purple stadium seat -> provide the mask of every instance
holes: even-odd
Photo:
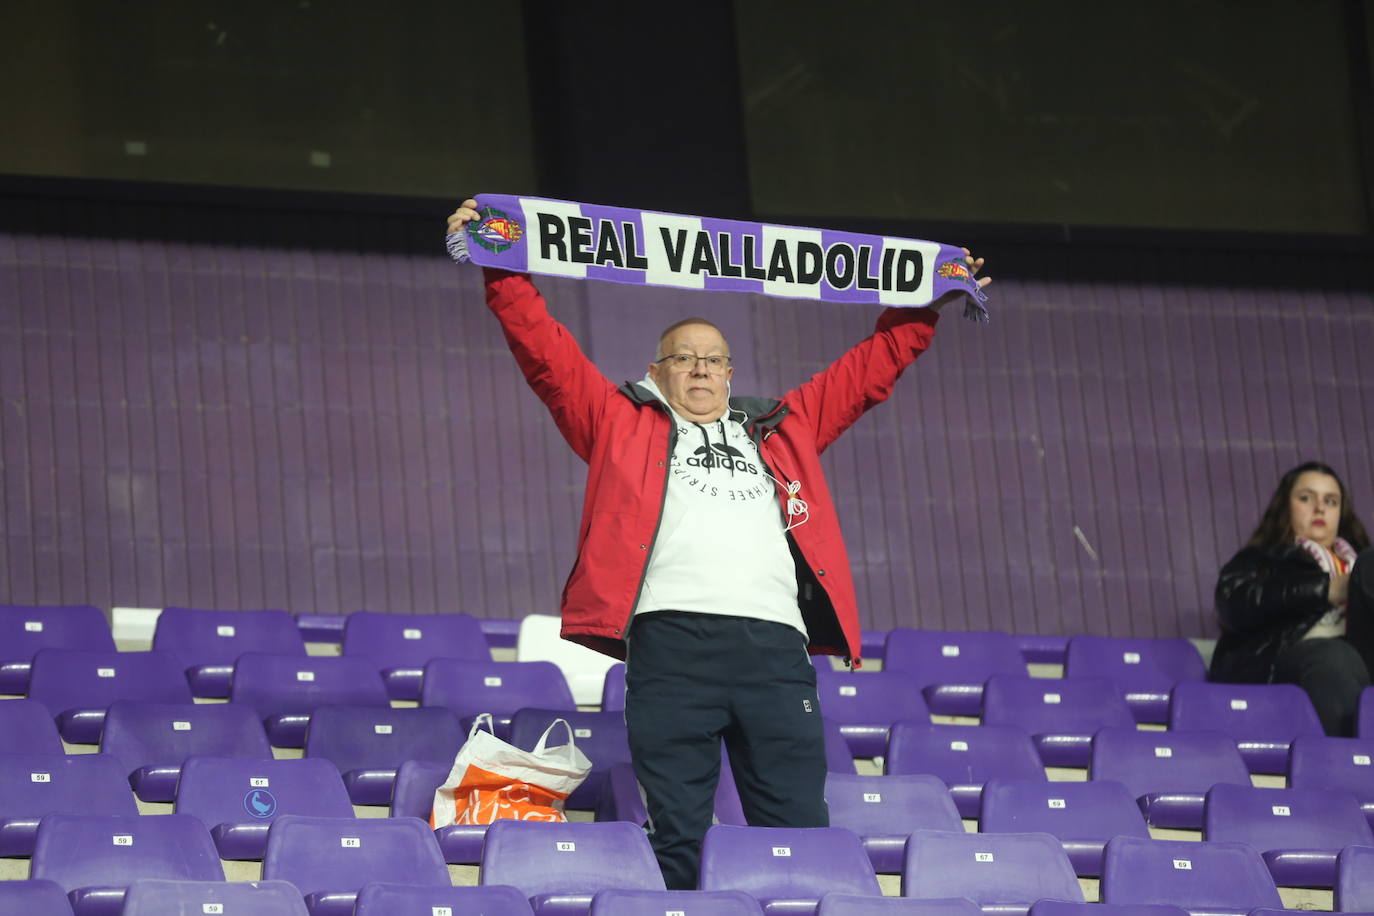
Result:
[[[129,885],[121,916],[200,916],[207,913],[248,914],[255,916],[308,916],[308,911],[297,888],[285,881],[225,882],[140,879]]]
[[[1068,636],[1045,634],[1031,634],[1015,633],[1013,639],[1027,663],[1063,665],[1066,659]]]
[[[994,777],[1034,780],[1045,779],[1044,767],[1029,736],[1019,729],[1008,726],[972,726],[940,725],[918,722],[898,722],[893,727],[884,769],[887,774],[930,774],[938,776],[947,786],[962,818],[977,818],[980,797],[984,783]]]
[[[871,660],[882,661],[885,655],[886,643],[890,630],[863,629],[861,633],[861,658],[866,661]]]
[[[945,631],[896,628],[889,634],[885,649],[884,671],[906,671],[922,689],[931,713],[943,715],[979,716],[981,711],[983,683],[994,674],[1027,675],[1026,662],[1012,636],[1001,631]]]
[[[101,752],[115,757],[123,764],[129,782],[140,799],[146,802],[170,802],[174,799],[182,762],[191,755],[272,759],[272,751],[261,723],[251,708],[237,704],[164,704],[120,700],[110,705],[101,737]]]
[[[390,811],[391,817],[416,817],[429,823],[433,807],[434,793],[445,780],[452,769],[452,765],[425,761],[406,761],[401,764],[397,771]],[[480,862],[487,825],[455,824],[436,828],[434,832],[444,859],[448,864],[476,864]]]
[[[1240,916],[1257,907],[1283,907],[1276,886],[1260,855],[1252,846],[1242,843],[1148,840],[1132,837],[1118,837],[1107,843],[1100,886],[1101,902],[1112,904],[1164,904],[1181,907],[1195,914],[1214,914],[1218,916]]]
[[[509,739],[511,718],[516,710],[526,707],[575,711],[576,706],[566,680],[557,665],[547,661],[524,662],[466,661],[436,658],[426,665],[421,694],[421,705],[446,707],[458,714],[466,728],[477,715],[484,712],[492,713],[497,737]]]
[[[927,775],[869,775],[829,773],[826,780],[825,797],[829,809],[831,826],[847,829],[860,837],[875,871],[882,873],[900,873],[902,866],[907,836],[916,829],[959,831],[963,829],[959,814],[944,783],[938,777]]]
[[[890,671],[869,673],[820,670],[817,674],[817,691],[822,713],[829,720],[838,723],[854,757],[876,757],[885,754],[889,731],[893,723],[901,719],[919,720],[930,716],[920,688],[906,672]]]
[[[114,814],[135,815],[139,812],[127,784],[126,773],[118,760],[104,754],[57,754],[0,754],[0,856],[9,857],[32,855],[39,820],[49,814]]]
[[[230,701],[251,705],[264,722],[269,739],[274,747],[293,748],[302,746],[312,712],[322,705],[347,705],[390,709],[390,702],[380,674],[367,660],[346,657],[277,655],[250,652],[239,656],[230,692]]]
[[[479,624],[491,649],[517,649],[521,621],[517,619],[503,619],[479,618]]]
[[[1374,827],[1374,738],[1360,739],[1305,735],[1295,739],[1290,746],[1288,786],[1295,788],[1335,788],[1347,790],[1356,796],[1367,821]]]
[[[961,832],[915,831],[908,842],[902,884],[902,897],[941,898],[968,896],[988,914],[1024,914],[1035,901],[1048,898],[1077,902],[1085,900],[1070,861],[1056,838],[1044,833],[971,834]]]
[[[763,911],[759,903],[747,894],[733,891],[671,891],[608,889],[597,892],[592,898],[589,916],[641,916],[674,913],[684,916],[762,916]]]
[[[283,610],[221,611],[168,607],[159,614],[153,638],[153,649],[166,652],[179,660],[195,697],[223,698],[228,696],[236,659],[245,652],[262,652],[274,654],[304,656],[306,652],[304,642],[293,618]]]
[[[0,914],[7,916],[71,916],[72,912],[71,904],[63,888],[54,882],[47,880],[0,880]]]
[[[1073,782],[1053,782],[992,779],[985,785],[981,799],[979,831],[985,833],[1038,832],[1058,838],[1078,876],[1093,877],[1099,876],[1105,842],[1118,835],[1149,838],[1148,828],[1130,792],[1120,783],[1112,781]]]
[[[1071,903],[1066,901],[1048,900],[1040,900],[1031,907],[1029,916],[1188,916],[1188,911],[1178,906],[1155,904]]]
[[[326,760],[312,759],[253,760],[240,758],[189,757],[183,765],[176,793],[176,812],[197,817],[208,829],[222,860],[254,860],[264,858],[269,827],[277,817],[285,815],[336,818],[349,818],[355,814],[336,768]]]
[[[452,884],[429,825],[412,818],[326,818],[285,815],[277,819],[269,830],[262,878],[288,880],[300,890],[312,916],[352,916],[356,898],[363,885],[375,882],[447,887]]]
[[[624,710],[625,706],[626,670],[624,663],[617,663],[609,668],[606,672],[600,706],[601,711],[608,712]]]
[[[472,914],[479,916],[534,916],[527,898],[515,887],[498,885],[486,886],[428,887],[374,882],[364,885],[357,897],[355,916],[399,916],[403,914],[422,914],[428,916],[461,916]]]
[[[604,889],[664,890],[663,877],[643,829],[627,822],[565,823],[501,820],[489,826],[481,859],[480,884],[517,886],[531,901],[536,914],[585,914],[595,893]]]
[[[455,714],[444,708],[382,708],[328,705],[317,708],[311,718],[305,741],[305,756],[325,758],[338,767],[353,803],[360,805],[386,805],[390,803],[397,768],[406,760],[426,761],[450,766],[466,737]]]
[[[559,718],[565,719],[573,731],[574,741],[592,764],[592,769],[585,780],[566,800],[567,807],[578,809],[595,809],[610,767],[617,764],[631,762],[626,725],[623,712],[588,712],[530,708],[524,708],[515,712],[511,721],[510,743],[525,750],[532,750],[553,721]],[[558,747],[566,744],[566,730],[560,727],[550,732],[547,747]]]
[[[1135,798],[1148,823],[1154,827],[1201,829],[1206,791],[1216,784],[1225,783],[1250,786],[1251,778],[1234,740],[1219,732],[1193,731],[1142,731],[1132,728],[1104,728],[1094,736],[1089,773],[1090,780],[1113,780],[1123,783]]]
[[[1335,884],[1337,854],[1347,845],[1374,845],[1374,835],[1351,792],[1335,789],[1280,789],[1249,787],[1221,784],[1208,791],[1204,820],[1204,840],[1247,843],[1260,852],[1276,884],[1286,886],[1331,887]]]
[[[295,617],[297,625],[305,642],[314,642],[330,644],[341,644],[347,615],[340,614],[299,613]]]
[[[781,828],[717,825],[709,828],[702,846],[699,887],[703,890],[734,890],[746,892],[762,903],[765,913],[813,913],[826,893],[841,893],[863,896],[882,896],[873,867],[858,835],[842,828]]]
[[[1134,716],[1111,681],[1101,678],[1074,678],[1050,679],[1025,676],[996,675],[987,679],[983,700],[983,725],[1005,725],[1018,727],[1030,734],[1044,763],[1049,766],[1086,767],[1090,759],[1092,737],[1101,727],[1134,727]]]
[[[1068,641],[1064,677],[1098,677],[1110,679],[1120,691],[1138,722],[1163,723],[1168,721],[1168,704],[1173,686],[1181,681],[1206,681],[1206,667],[1197,649],[1189,640],[1181,638],[1134,638],[1078,635]]]
[[[224,881],[222,865],[208,833],[197,819],[183,815],[76,815],[54,814],[45,816],[39,824],[31,868],[31,878],[53,880],[67,891],[77,916],[113,916],[120,913],[127,885],[141,878],[205,881]]]
[[[1177,685],[1171,696],[1169,730],[1210,730],[1222,732],[1235,741],[1251,773],[1283,774],[1286,770],[1288,751],[1292,740],[1301,735],[1323,735],[1324,731],[1307,694],[1295,684],[1236,684],[1201,682],[1184,682]]]
[[[175,659],[161,652],[103,652],[82,650],[42,649],[34,657],[28,696],[43,703],[55,719],[61,736],[71,743],[94,744],[98,742],[107,708],[118,699],[161,703],[191,703],[192,699],[185,677]]]
[[[642,826],[647,822],[647,811],[631,764],[615,764],[608,769],[595,812],[595,821],[626,821]]]
[[[109,625],[101,611],[90,605],[44,606],[0,605],[0,694],[26,694],[28,685],[31,665],[35,653],[46,648],[77,649],[100,652],[114,652],[116,648]]]
[[[908,916],[981,916],[983,910],[966,897],[934,899],[920,899],[896,897],[872,897],[830,893],[822,897],[817,912],[817,916],[897,916],[901,914]]]
[[[46,706],[36,700],[28,699],[0,699],[0,755],[12,753],[64,753],[65,749],[51,714]]]
[[[1357,713],[1357,736],[1361,738],[1374,739],[1374,687],[1366,687],[1360,694]]]
[[[424,666],[434,658],[491,661],[490,649],[477,617],[461,613],[426,614],[388,614],[364,611],[348,614],[343,636],[342,655],[366,658],[376,666],[382,675],[392,699],[419,700]]]
[[[1374,846],[1351,845],[1345,848],[1338,857],[1338,875],[1334,893],[1334,909],[1340,912],[1374,912]]]

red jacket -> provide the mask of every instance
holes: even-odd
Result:
[[[567,443],[589,466],[576,561],[564,588],[561,607],[563,637],[621,659],[625,653],[625,637],[644,579],[662,512],[676,427],[661,402],[642,387],[629,383],[617,389],[583,354],[570,333],[548,313],[544,300],[527,275],[486,269],[486,303],[501,322],[508,344],[529,384],[546,405]],[[813,654],[840,654],[859,663],[860,633],[855,590],[839,524],[818,455],[867,410],[886,399],[903,370],[929,346],[938,316],[933,309],[890,308],[881,313],[874,333],[783,399],[731,398],[731,409],[748,415],[744,423],[774,478],[801,481],[800,497],[808,503],[808,520],[787,533],[797,568],[799,601]],[[780,512],[785,510],[786,494],[779,493]]]

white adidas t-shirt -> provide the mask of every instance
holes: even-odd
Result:
[[[787,543],[775,486],[742,424],[727,417],[708,424],[696,424],[668,410],[677,427],[677,441],[670,462],[664,511],[635,615],[664,609],[748,617],[784,623],[807,635],[798,605],[795,567]],[[642,383],[658,394],[656,387],[647,379]]]

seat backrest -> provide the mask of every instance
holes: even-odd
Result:
[[[614,658],[561,638],[561,618],[550,615],[530,614],[521,620],[516,650],[516,659],[523,662],[544,661],[554,664],[563,674],[573,697],[579,705],[594,705],[601,699],[606,671],[616,663]]]
[[[569,822],[565,823],[500,820],[487,827],[479,874],[481,885],[510,885],[518,888],[527,898],[547,893],[592,894],[608,888],[664,890],[663,877],[642,827],[626,822]]]
[[[16,914],[43,914],[47,916],[70,916],[72,912],[71,904],[63,888],[54,882],[47,880],[0,880],[0,912]]]
[[[606,889],[598,892],[593,896],[588,916],[640,916],[675,913],[693,916],[763,916],[763,910],[758,902],[748,894],[732,891],[669,891]]]
[[[1282,903],[1272,878],[1259,852],[1245,843],[1150,840],[1135,837],[1117,837],[1108,842],[1105,850],[1100,888],[1102,902],[1114,904],[1168,904],[1194,911],[1215,908],[1223,912],[1245,912],[1258,907],[1282,907]]]
[[[218,611],[169,606],[159,614],[153,637],[153,648],[175,656],[184,667],[204,665],[232,665],[243,652],[262,652],[286,655],[306,655],[305,645],[295,620],[284,610]]]
[[[1339,912],[1374,912],[1374,846],[1351,845],[1345,848],[1338,857],[1338,873],[1334,893],[1334,909]]]
[[[318,893],[355,893],[368,882],[401,883],[445,887],[452,884],[433,832],[425,822],[410,818],[327,818],[287,815],[279,817],[270,827],[263,865],[263,878],[291,881],[306,897]]]
[[[335,818],[352,817],[353,809],[336,768],[324,759],[272,759],[260,760],[212,757],[190,757],[184,762],[177,788],[175,810],[179,813],[194,816],[210,829],[222,824],[270,822],[283,815]]]
[[[1206,667],[1198,650],[1189,640],[1182,638],[1147,638],[1077,635],[1068,640],[1065,664],[1065,677],[1104,677],[1110,679],[1124,693],[1143,690],[1169,692],[1176,683],[1183,681],[1201,681],[1206,679]]]
[[[27,856],[32,854],[38,821],[47,814],[114,814],[137,815],[138,810],[127,780],[127,772],[118,760],[106,754],[48,754],[0,754],[0,816],[5,822],[0,828],[0,856]]]
[[[119,759],[128,773],[141,767],[159,765],[176,766],[191,755],[230,757],[271,758],[272,752],[261,722],[250,707],[237,704],[156,703],[120,700],[110,704],[101,738],[101,751]]]
[[[566,720],[572,729],[574,742],[592,764],[592,769],[584,781],[565,801],[568,808],[592,808],[596,806],[609,769],[616,764],[631,762],[627,730],[623,712],[593,712],[524,708],[515,712],[511,722],[510,743],[524,750],[532,750],[552,723],[559,718]],[[552,748],[567,745],[567,730],[560,726],[551,730],[546,747]]]
[[[408,759],[451,763],[466,738],[456,714],[445,708],[383,708],[360,706],[325,705],[315,709],[306,735],[305,756],[324,758],[334,763],[342,773],[362,769],[395,769]]]
[[[0,605],[0,693],[23,694],[28,680],[28,664],[39,650],[46,648],[80,649],[112,653],[116,648],[109,625],[101,611],[89,605],[36,606],[32,605]]]
[[[1374,687],[1366,687],[1361,691],[1357,708],[1357,724],[1356,733],[1359,738],[1374,739]]]
[[[132,815],[85,815],[51,814],[40,820],[32,862],[31,877],[55,881],[67,891],[90,886],[126,886],[138,878],[164,878],[176,880],[224,881],[224,874],[218,854],[205,826],[191,816],[176,814],[154,816]]]
[[[1219,732],[1205,731],[1140,731],[1133,727],[1103,728],[1094,735],[1089,773],[1090,780],[1113,780],[1123,783],[1134,797],[1163,792],[1204,794],[1212,785],[1225,782],[1249,786],[1252,780],[1233,739]]]
[[[909,916],[982,916],[983,910],[966,897],[931,899],[917,899],[897,897],[873,897],[831,893],[822,897],[815,916],[895,916],[900,913]]]
[[[321,705],[333,704],[390,708],[390,701],[380,674],[368,661],[354,657],[299,656],[249,652],[238,657],[229,700],[252,706],[263,719],[276,715],[308,715]]]
[[[1162,904],[1132,904],[1082,903],[1053,900],[1041,900],[1032,905],[1028,916],[1188,916],[1188,911],[1180,907]]]
[[[1104,678],[1033,678],[1029,676],[994,675],[987,680],[983,696],[983,725],[1014,725],[1033,735],[1052,734],[1092,735],[1102,727],[1134,727],[1135,720],[1122,695],[1110,681]]]
[[[1149,838],[1148,827],[1132,795],[1121,783],[1107,780],[1086,782],[1005,780],[996,778],[986,782],[981,799],[979,830],[986,833],[1036,832],[1049,834],[1062,841],[1086,841],[1104,844],[1117,834]]]
[[[490,650],[478,618],[462,613],[422,614],[391,614],[357,610],[347,616],[343,635],[342,654],[367,658],[379,668],[400,667],[422,668],[433,658],[465,659],[486,661],[491,659]]]
[[[868,673],[817,670],[817,691],[823,716],[841,725],[856,724],[889,724],[902,719],[919,720],[930,715],[920,688],[906,672],[886,671]]]
[[[390,817],[417,817],[428,822],[432,811],[435,792],[444,782],[452,768],[451,762],[447,764],[428,761],[404,761],[398,768],[393,790]]]
[[[813,828],[780,828],[716,825],[708,830],[702,846],[700,870],[700,888],[704,890],[739,890],[761,900],[793,899],[818,901],[823,895],[833,892],[875,896],[882,895],[872,865],[857,834],[839,827]]]
[[[919,686],[981,683],[994,674],[1026,675],[1027,671],[1025,660],[1011,635],[1001,631],[957,631],[896,628],[889,633],[885,645],[884,670],[909,672]]]
[[[936,725],[925,722],[902,721],[894,724],[889,742],[889,752],[885,762],[885,772],[892,774],[932,774],[942,779],[947,785],[983,783],[995,776],[1023,779],[1045,778],[1044,769],[1029,735],[1016,727],[985,725],[978,726]]]
[[[130,884],[124,899],[123,916],[164,916],[168,914],[237,913],[250,913],[254,916],[310,916],[299,890],[285,881],[232,882],[187,881],[155,879],[139,879]]]
[[[426,664],[420,705],[447,707],[464,719],[485,712],[511,714],[523,707],[575,710],[576,706],[566,681],[556,665],[546,661],[520,662],[470,661],[435,659]]]
[[[64,753],[64,745],[55,725],[52,714],[45,705],[33,699],[16,698],[0,701],[0,755],[12,753]]]
[[[400,914],[432,914],[444,912],[445,908],[455,916],[472,913],[484,916],[533,916],[531,904],[518,889],[503,885],[480,886],[428,887],[373,882],[363,886],[357,898],[353,916],[396,916]]]
[[[982,907],[1028,906],[1035,901],[1046,898],[1083,901],[1083,893],[1069,860],[1058,839],[1043,833],[968,834],[961,832],[915,831],[908,840],[901,894],[906,897],[938,898],[966,896]]]
[[[174,658],[162,652],[130,652],[52,649],[43,649],[35,654],[29,687],[29,697],[42,703],[55,716],[72,709],[102,709],[119,699],[163,703],[192,703],[191,692],[181,668]]]
[[[618,662],[607,669],[604,680],[600,706],[601,711],[606,712],[622,710],[625,708],[625,696],[626,688],[625,673],[626,667],[623,662]]]
[[[1209,790],[1204,811],[1204,840],[1247,843],[1262,852],[1279,849],[1314,849],[1339,850],[1348,845],[1374,845],[1374,835],[1354,795],[1345,790],[1314,788],[1279,789],[1220,784]]]
[[[1363,803],[1374,803],[1374,738],[1350,738],[1304,735],[1293,740],[1290,746],[1289,769],[1289,786],[1296,788],[1340,788],[1351,792]]]
[[[1169,730],[1204,730],[1219,731],[1238,741],[1263,739],[1288,742],[1302,734],[1322,735],[1324,731],[1307,694],[1295,684],[1234,684],[1190,681],[1178,684],[1171,694]]]
[[[862,775],[831,772],[826,776],[825,795],[832,826],[844,828],[862,837],[908,834],[916,829],[963,830],[962,821],[946,786],[939,778],[929,775]]]

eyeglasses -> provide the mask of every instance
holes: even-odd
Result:
[[[669,354],[654,361],[658,363],[666,363],[669,368],[678,371],[687,371],[695,368],[698,361],[705,362],[708,372],[715,374],[722,374],[730,365],[732,357],[719,355],[702,356],[686,353]]]

